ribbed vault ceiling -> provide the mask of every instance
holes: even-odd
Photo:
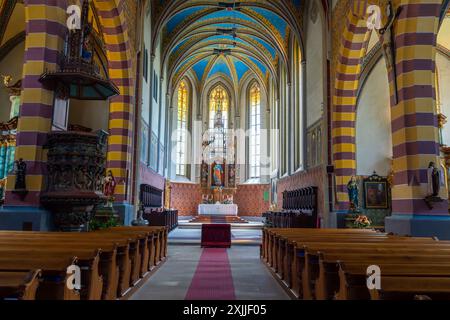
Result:
[[[250,73],[266,84],[270,77],[277,81],[276,72],[279,63],[288,66],[287,52],[288,48],[288,40],[291,35],[296,36],[301,45],[301,13],[304,0],[255,0],[251,1],[171,0],[161,0],[155,9],[158,17],[154,33],[154,40],[159,34],[163,34],[163,63],[168,66],[171,84],[175,86],[188,72],[195,77],[198,84],[204,84],[210,78],[219,74],[229,78],[237,87],[242,79]]]

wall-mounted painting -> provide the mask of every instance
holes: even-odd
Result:
[[[387,179],[379,176],[374,171],[374,174],[363,181],[364,190],[365,206],[366,209],[389,209],[389,185]]]

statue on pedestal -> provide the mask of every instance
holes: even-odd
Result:
[[[357,210],[359,206],[359,188],[355,177],[353,176],[352,176],[350,181],[348,182],[347,187],[350,205],[350,211],[353,212],[357,211]]]
[[[115,188],[117,184],[115,179],[111,170],[109,170],[105,178],[104,179],[103,192],[106,197],[107,195],[108,201],[107,206],[112,208],[112,202],[113,204],[114,198]]]
[[[348,213],[345,218],[345,223],[347,228],[353,228],[354,223],[358,217],[360,211],[359,208],[359,188],[357,180],[355,176],[352,176],[350,180],[347,185],[347,189],[348,193],[349,201],[350,206],[349,207]]]
[[[433,203],[441,202],[444,200],[439,196],[441,185],[443,179],[441,176],[442,172],[436,165],[434,162],[430,162],[427,171],[427,180],[428,184],[427,189],[427,195],[424,200],[431,211],[434,208]]]
[[[214,186],[222,186],[223,184],[222,178],[224,170],[222,165],[218,163],[216,163],[213,168],[213,172]]]
[[[441,184],[440,177],[440,171],[436,166],[434,162],[430,162],[430,163],[427,170],[428,188],[428,196],[438,197],[439,196],[440,188],[440,182]]]

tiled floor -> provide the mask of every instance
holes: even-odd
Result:
[[[169,255],[168,259],[164,264],[132,297],[133,300],[184,300],[197,266],[202,250],[198,245],[169,245]],[[288,296],[260,260],[259,255],[259,246],[235,246],[228,250],[228,251],[236,297],[239,300],[288,300]]]

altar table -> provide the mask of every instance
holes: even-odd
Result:
[[[238,214],[238,206],[235,204],[200,204],[198,208],[198,215],[219,216],[237,216]]]

